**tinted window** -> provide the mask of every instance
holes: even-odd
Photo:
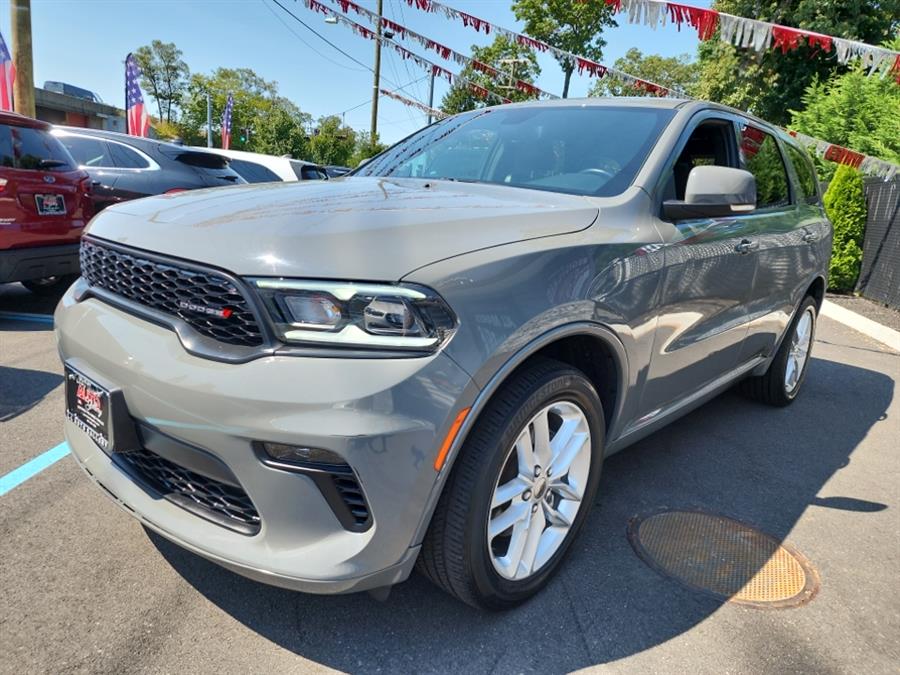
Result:
[[[787,145],[788,156],[796,171],[799,179],[800,196],[800,200],[811,204],[815,204],[819,201],[815,174],[811,162],[804,152],[791,145]]]
[[[110,167],[114,166],[113,162],[109,155],[108,146],[104,141],[93,138],[66,135],[61,137],[61,141],[67,148],[78,164],[82,166],[93,167]]]
[[[12,140],[9,126],[5,125],[0,125],[0,166],[12,168],[15,165],[13,153]]]
[[[273,182],[281,180],[279,176],[264,166],[250,161],[236,159],[232,159],[229,165],[232,169],[243,177],[248,183]]]
[[[150,164],[144,157],[132,149],[117,143],[109,143],[108,145],[112,159],[115,165],[120,168],[133,168],[137,169],[144,168],[149,168]]]
[[[756,179],[757,195],[757,208],[786,206],[790,203],[788,180],[782,157],[774,137],[758,128],[750,125],[743,125],[741,132],[741,149],[746,169],[753,173]]]
[[[430,126],[396,145],[356,171],[355,175],[411,177],[426,179],[446,179],[506,185],[583,195],[610,196],[618,194],[630,185],[662,130],[675,114],[673,110],[633,107],[591,106],[558,107],[554,106],[481,110],[456,116]]]
[[[298,161],[291,161],[290,164],[293,171],[298,180],[318,180],[327,179],[327,175],[323,168],[313,165],[305,164]]]
[[[45,130],[25,127],[9,126],[10,144],[5,150],[12,153],[12,165],[20,169],[66,171],[75,169],[72,158],[58,139]]]

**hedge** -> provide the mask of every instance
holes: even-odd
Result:
[[[832,255],[830,263],[829,289],[840,292],[849,292],[854,289],[861,267],[867,212],[862,175],[855,168],[842,164],[836,171],[824,196],[824,204],[827,214],[834,226],[834,234]]]

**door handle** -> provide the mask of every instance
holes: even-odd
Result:
[[[735,251],[742,254],[746,254],[759,248],[759,243],[756,241],[752,241],[745,239],[735,246]]]
[[[807,232],[803,235],[802,240],[806,243],[814,243],[818,238],[816,234],[812,232]]]

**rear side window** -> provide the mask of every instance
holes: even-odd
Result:
[[[320,167],[313,165],[308,165],[297,162],[290,162],[292,169],[299,180],[322,180],[327,178],[327,174]]]
[[[741,151],[746,169],[755,175],[757,191],[757,208],[772,208],[790,205],[790,196],[787,175],[782,157],[775,138],[759,128],[746,124],[741,128]]]
[[[0,162],[4,166],[29,170],[71,171],[75,168],[72,158],[58,139],[45,130],[26,127],[10,126],[4,125],[0,147]]]
[[[817,204],[819,201],[815,173],[811,163],[805,153],[791,145],[787,145],[788,156],[798,175],[800,192],[799,198],[806,203],[811,204]]]
[[[260,164],[249,161],[237,159],[232,159],[229,165],[236,172],[249,183],[273,182],[277,182],[281,181],[280,177],[268,168]]]
[[[141,169],[150,167],[149,162],[137,152],[130,148],[118,143],[109,143],[110,155],[116,167],[121,168]]]
[[[109,155],[108,145],[103,141],[98,139],[76,136],[63,136],[61,140],[79,165],[93,168],[108,167],[114,166],[112,160]]]

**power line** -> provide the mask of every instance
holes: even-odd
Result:
[[[290,32],[303,44],[312,51],[322,58],[339,67],[355,72],[363,72],[357,68],[352,68],[346,65],[342,64],[323,54],[316,49],[306,41],[293,29],[263,0],[261,0],[264,5],[269,12]]]

